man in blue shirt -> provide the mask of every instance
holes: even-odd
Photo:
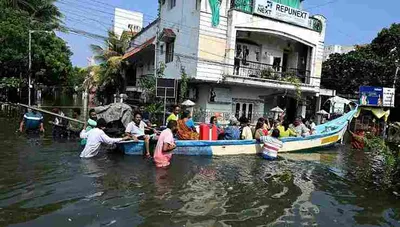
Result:
[[[28,110],[28,111],[24,116],[22,122],[21,120],[19,131],[22,133],[25,126],[25,131],[29,133],[30,132],[36,132],[41,131],[39,132],[44,132],[43,118],[42,114],[32,109],[33,110]]]

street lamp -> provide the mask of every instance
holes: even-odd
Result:
[[[29,95],[28,105],[31,106],[31,88],[32,84],[31,79],[32,81],[31,74],[32,61],[31,52],[31,46],[32,34],[35,33],[52,33],[52,31],[36,30],[29,30],[29,39],[28,50],[29,48],[28,54],[29,58],[28,67],[28,97]]]

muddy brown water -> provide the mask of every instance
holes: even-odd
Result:
[[[184,226],[400,226],[400,200],[389,193],[369,189],[355,181],[349,172],[357,162],[363,162],[364,153],[348,155],[350,151],[344,146],[338,146],[322,153],[283,155],[284,160],[273,162],[265,161],[256,156],[200,157],[174,156],[170,169],[156,169],[153,164],[138,157],[125,156],[119,153],[103,154],[94,159],[84,160],[79,158],[79,147],[76,141],[67,140],[53,141],[49,127],[44,136],[30,137],[16,133],[18,119],[2,114],[0,118],[0,226]]]

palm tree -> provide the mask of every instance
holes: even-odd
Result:
[[[126,88],[126,81],[124,71],[123,73],[124,67],[123,56],[129,45],[130,36],[122,35],[120,39],[113,31],[108,31],[108,37],[105,41],[104,46],[95,45],[91,45],[91,48],[95,55],[95,60],[99,62],[101,68],[99,78],[99,85],[101,90],[105,90],[119,92],[124,92]]]
[[[43,25],[44,22],[46,25],[50,25],[50,27],[46,27],[46,29],[53,29],[59,26],[62,16],[62,14],[58,8],[55,4],[56,0],[5,0],[5,7],[9,7],[14,9],[23,11],[27,12],[30,16],[31,22]]]

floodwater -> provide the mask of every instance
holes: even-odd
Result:
[[[363,153],[350,155],[346,148],[341,146],[321,154],[305,154],[285,155],[283,160],[274,162],[265,161],[256,156],[208,157],[184,157],[174,156],[170,169],[156,169],[152,163],[144,160],[140,157],[131,157],[120,154],[105,154],[90,160],[79,159],[79,147],[75,141],[52,141],[49,127],[44,137],[28,138],[15,132],[17,125],[16,119],[0,115],[0,206],[0,226],[128,226],[379,226],[400,226],[400,199],[389,193],[368,189],[348,174],[348,170],[354,168],[358,161],[363,159]]]

